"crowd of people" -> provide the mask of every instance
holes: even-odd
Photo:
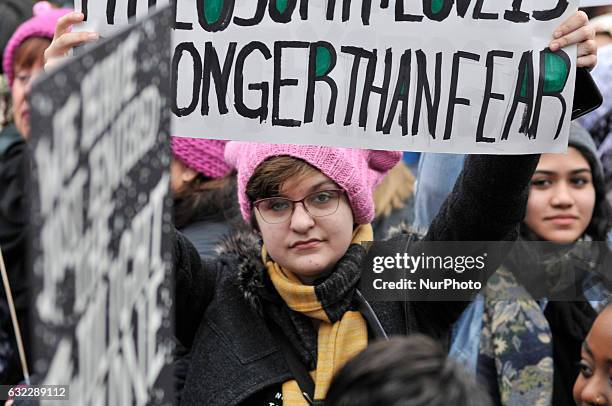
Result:
[[[176,317],[175,384],[177,401],[182,404],[305,405],[608,405],[612,404],[612,342],[611,269],[598,267],[610,253],[612,238],[612,39],[612,10],[604,7],[577,12],[551,34],[551,49],[577,44],[577,66],[590,69],[605,98],[602,107],[572,123],[567,154],[517,155],[478,155],[422,154],[417,168],[409,168],[398,151],[388,151],[171,137],[170,187],[173,198]],[[0,91],[0,243],[25,344],[31,339],[29,308],[32,299],[27,281],[29,228],[29,170],[30,108],[27,100],[34,79],[79,44],[97,39],[96,33],[72,33],[69,28],[84,16],[53,2],[0,0],[0,41],[3,57]],[[485,286],[472,301],[367,301],[358,288],[366,257],[409,251],[412,241],[515,241],[511,256],[493,258],[487,265]],[[0,299],[0,384],[16,384],[23,379],[5,292]],[[578,287],[571,299],[559,300],[566,291]],[[366,241],[386,241],[367,250]]]

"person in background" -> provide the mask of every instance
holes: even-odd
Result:
[[[571,128],[568,154],[543,154],[532,178],[526,214],[521,226],[521,236],[504,264],[489,280],[481,295],[468,308],[456,326],[451,352],[452,356],[461,360],[471,369],[476,371],[486,385],[496,404],[515,406],[527,404],[572,405],[571,387],[577,375],[580,347],[603,302],[612,287],[612,276],[604,264],[609,263],[610,249],[605,242],[612,225],[611,209],[606,200],[602,168],[593,142],[589,134],[576,123]],[[534,241],[548,241],[553,243],[543,248]],[[603,244],[587,244],[598,240]]]
[[[346,364],[333,379],[325,405],[330,406],[369,406],[374,405],[397,406],[490,406],[490,400],[481,387],[475,383],[475,379],[453,360],[447,357],[441,346],[427,336],[417,334],[409,337],[395,337],[387,341],[380,341],[373,344]]]
[[[465,155],[457,154],[427,153],[422,153],[419,162],[415,191],[415,215],[413,225],[414,228],[424,230],[428,228],[432,220],[439,210],[442,204],[452,189],[463,167]]]
[[[58,19],[70,11],[65,9],[54,9],[47,3],[37,3],[34,9],[34,16],[19,26],[6,45],[3,56],[3,69],[10,87],[13,107],[14,123],[4,129],[0,138],[0,244],[8,273],[21,330],[25,342],[29,342],[28,313],[29,300],[25,266],[28,256],[28,241],[27,237],[28,217],[28,205],[26,191],[29,165],[26,142],[30,135],[29,108],[27,100],[32,81],[42,70],[44,61],[43,54],[51,42]],[[5,293],[3,288],[0,297],[0,373],[0,383],[17,383],[21,378],[21,369],[17,360],[15,338],[9,315]]]
[[[607,45],[600,46],[598,50],[598,63],[591,73],[593,78],[599,89],[603,97],[603,102],[601,106],[595,110],[578,119],[578,120],[590,133],[598,148],[598,153],[603,165],[607,188],[608,200],[612,205],[612,38],[610,35],[612,28],[612,13],[597,17],[593,21],[596,31],[596,38],[600,43],[607,42]]]
[[[0,55],[3,55],[5,47],[10,38],[18,26],[24,21],[32,16],[32,8],[34,4],[34,0],[0,0]],[[3,138],[2,131],[12,120],[10,104],[10,88],[2,67],[0,63],[0,140]],[[4,148],[0,146],[0,152]]]
[[[402,224],[412,224],[414,217],[414,200],[413,195],[414,177],[408,166],[404,161],[400,161],[383,179],[381,183],[375,190],[374,194],[375,214],[375,218],[372,224],[375,240],[381,240],[389,236],[389,230]]]
[[[174,226],[185,235],[196,248],[201,259],[213,259],[216,255],[215,247],[226,234],[245,227],[236,201],[236,181],[235,174],[224,160],[224,152],[227,141],[189,138],[173,136],[171,142],[173,157],[170,170],[171,176],[171,189],[174,201]],[[174,354],[175,399],[179,402],[192,355],[178,342]]]
[[[174,199],[174,219],[175,227],[185,235],[197,249],[202,259],[215,256],[215,246],[224,236],[234,229],[240,228],[243,224],[235,197],[235,175],[224,159],[224,151],[227,141],[206,139],[189,138],[173,136],[171,140],[172,153],[174,158],[171,164],[171,188]]]
[[[609,303],[599,315],[594,322],[592,327],[582,345],[581,350],[580,372],[573,388],[573,394],[575,402],[577,406],[608,406],[612,404],[612,303]]]
[[[420,158],[415,189],[415,216],[414,227],[420,229],[426,229],[438,211],[442,203],[451,190],[463,166],[465,156],[457,154],[423,153]],[[568,19],[555,31],[555,35],[549,46],[553,51],[571,44],[578,44],[576,67],[594,68],[597,61],[597,49],[595,41],[594,27],[588,24],[588,18],[585,12],[579,11]],[[580,32],[582,36],[581,40],[573,39],[574,34],[568,35],[568,31]]]

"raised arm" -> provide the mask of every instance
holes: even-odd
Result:
[[[539,155],[494,156],[474,155],[467,158],[463,170],[456,183],[431,225],[425,237],[425,241],[479,241],[483,247],[475,246],[478,252],[488,252],[487,265],[485,270],[479,272],[480,280],[485,281],[498,267],[511,248],[507,245],[495,244],[487,244],[486,241],[512,241],[517,238],[519,225],[525,214],[530,180],[539,160]],[[451,326],[460,316],[469,303],[468,301],[419,301],[411,303],[420,329],[437,338],[442,342],[448,342]],[[455,279],[462,280],[474,275],[454,274]]]
[[[454,187],[431,224],[425,240],[436,241],[504,241],[516,239],[518,226],[524,217],[528,195],[528,184],[539,160],[539,155],[494,156],[484,155],[472,155],[467,158],[463,170]]]

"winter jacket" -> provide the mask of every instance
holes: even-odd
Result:
[[[261,392],[292,378],[284,357],[268,328],[263,312],[265,297],[261,295],[262,287],[269,285],[269,279],[261,258],[261,241],[255,233],[240,233],[226,241],[219,257],[213,262],[202,262],[197,252],[179,232],[175,241],[176,313],[177,338],[192,350],[192,360],[182,398],[182,404],[232,405],[250,404]],[[528,193],[528,183],[539,159],[538,155],[522,156],[470,156],[453,191],[434,220],[424,239],[430,241],[486,241],[515,240],[518,234],[518,226],[524,215]],[[426,334],[447,342],[451,325],[460,315],[467,303],[449,302],[372,302],[371,306],[388,335]],[[389,255],[400,247],[407,247],[410,235],[402,234],[392,239],[376,255]],[[490,264],[493,271],[497,264]]]
[[[216,256],[215,248],[225,236],[237,230],[246,229],[247,225],[241,218],[236,197],[236,179],[233,175],[226,186],[212,190],[205,190],[198,194],[197,203],[189,199],[181,199],[175,200],[175,221],[176,227],[195,247],[203,260],[207,258],[212,258]],[[197,208],[195,212],[190,206],[195,204]]]
[[[194,246],[202,259],[213,258],[216,256],[215,249],[224,236],[231,233],[232,229],[225,221],[218,221],[212,220],[203,220],[197,221],[183,228],[180,231]]]
[[[26,204],[27,154],[25,141],[17,132],[13,124],[0,131],[0,245],[8,274],[23,339],[27,344],[29,337],[28,320],[29,292],[26,278],[27,238],[28,210]],[[21,368],[18,362],[15,338],[10,318],[6,296],[3,287],[0,292],[0,382],[7,383],[18,383],[21,378]]]

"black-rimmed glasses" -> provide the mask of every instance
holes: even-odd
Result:
[[[255,201],[254,205],[265,222],[271,224],[276,224],[286,222],[292,215],[295,209],[296,203],[302,203],[306,211],[313,217],[322,217],[334,214],[338,210],[340,198],[345,191],[341,189],[333,189],[329,190],[323,190],[311,193],[299,200],[293,200],[282,197],[274,197],[262,199]]]

